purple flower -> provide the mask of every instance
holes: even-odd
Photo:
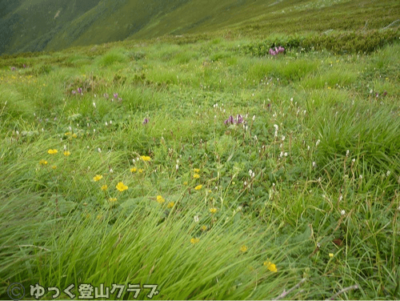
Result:
[[[11,71],[15,71],[17,69],[15,67],[11,67]]]
[[[142,124],[145,125],[150,121],[148,120],[150,119],[146,118],[144,119]]]
[[[72,94],[75,95],[76,93],[76,91],[74,90],[72,90]]]
[[[243,122],[243,118],[239,113],[237,116],[237,123],[239,124]]]
[[[270,49],[269,52],[269,54],[275,56],[277,53],[272,49]]]
[[[24,63],[23,66],[23,68],[26,68],[27,67]]]
[[[387,91],[384,91],[383,96],[384,98],[387,94]]]
[[[279,46],[278,49],[278,53],[282,53],[286,50],[281,46]]]
[[[77,91],[79,94],[82,94],[82,88],[78,88]]]
[[[379,96],[379,93],[376,93],[376,98],[380,97]]]
[[[116,100],[118,97],[118,93],[114,93],[114,95],[113,95]]]

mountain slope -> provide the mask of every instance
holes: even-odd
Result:
[[[400,18],[400,2],[396,0],[358,0],[352,1],[344,0],[230,0],[213,1],[209,0],[116,0],[87,0],[83,1],[73,0],[0,0],[0,53],[8,53],[47,50],[58,50],[73,46],[81,46],[130,39],[145,39],[168,35],[210,32],[218,30],[233,30],[246,35],[265,35],[272,32],[321,31],[329,29],[361,29],[367,25],[369,29],[383,27]]]

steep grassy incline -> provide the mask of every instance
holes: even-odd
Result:
[[[260,37],[274,32],[325,31],[331,29],[355,30],[362,29],[378,29],[388,25],[400,18],[400,2],[396,0],[353,0],[305,0],[222,0],[217,2],[209,0],[170,0],[166,1],[154,0],[120,0],[116,1],[104,0],[67,1],[63,0],[3,0],[0,4],[0,53],[8,53],[47,50],[59,50],[73,46],[82,46],[131,39],[145,39],[168,35],[180,35],[206,33],[218,31],[228,31],[243,35]]]

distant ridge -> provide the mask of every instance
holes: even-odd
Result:
[[[396,0],[373,1],[357,0],[223,0],[217,1],[209,0],[54,0],[0,0],[0,54],[5,53],[11,54],[21,52],[59,50],[74,46],[83,46],[132,39],[146,39],[168,35],[175,36],[213,32],[223,30],[230,30],[248,36],[261,36],[277,32],[325,31],[330,29],[357,30],[367,26],[369,30],[382,28],[400,19],[400,1]],[[399,26],[397,22],[392,26]]]

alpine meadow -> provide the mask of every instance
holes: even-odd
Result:
[[[147,0],[84,0],[0,0],[0,300],[100,299],[105,300],[328,300],[400,300],[400,2],[396,0]]]

